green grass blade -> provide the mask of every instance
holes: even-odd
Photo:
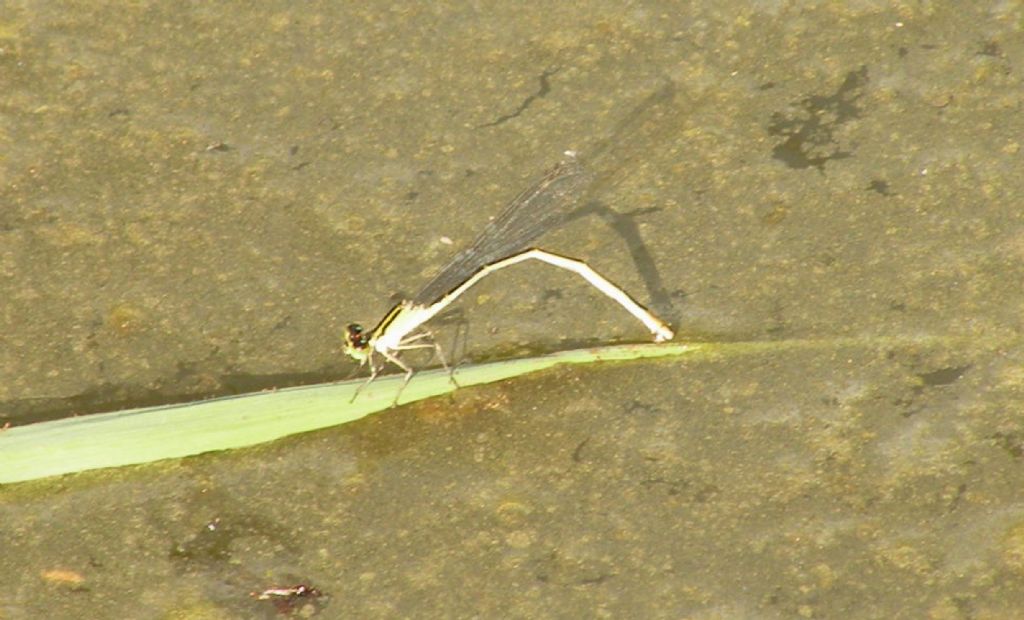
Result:
[[[352,403],[352,394],[366,379],[292,388],[181,404],[135,409],[63,419],[0,430],[0,484],[30,480],[74,472],[144,463],[254,445],[291,435],[346,423],[390,407],[402,382],[402,376],[385,376],[366,387]],[[685,355],[714,345],[669,343],[657,345],[625,345],[560,352],[545,356],[460,367],[455,375],[459,385],[464,387],[498,381],[568,363],[572,364]],[[400,403],[408,403],[453,391],[447,372],[434,370],[419,372],[401,394]]]

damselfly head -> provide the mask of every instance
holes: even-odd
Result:
[[[354,359],[361,361],[366,360],[369,355],[369,351],[370,345],[368,336],[361,325],[352,323],[347,326],[343,338],[344,343],[343,347],[346,354]]]

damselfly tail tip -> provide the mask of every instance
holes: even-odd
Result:
[[[664,342],[670,340],[674,337],[674,333],[668,326],[662,325],[655,333],[655,342],[657,343]]]

